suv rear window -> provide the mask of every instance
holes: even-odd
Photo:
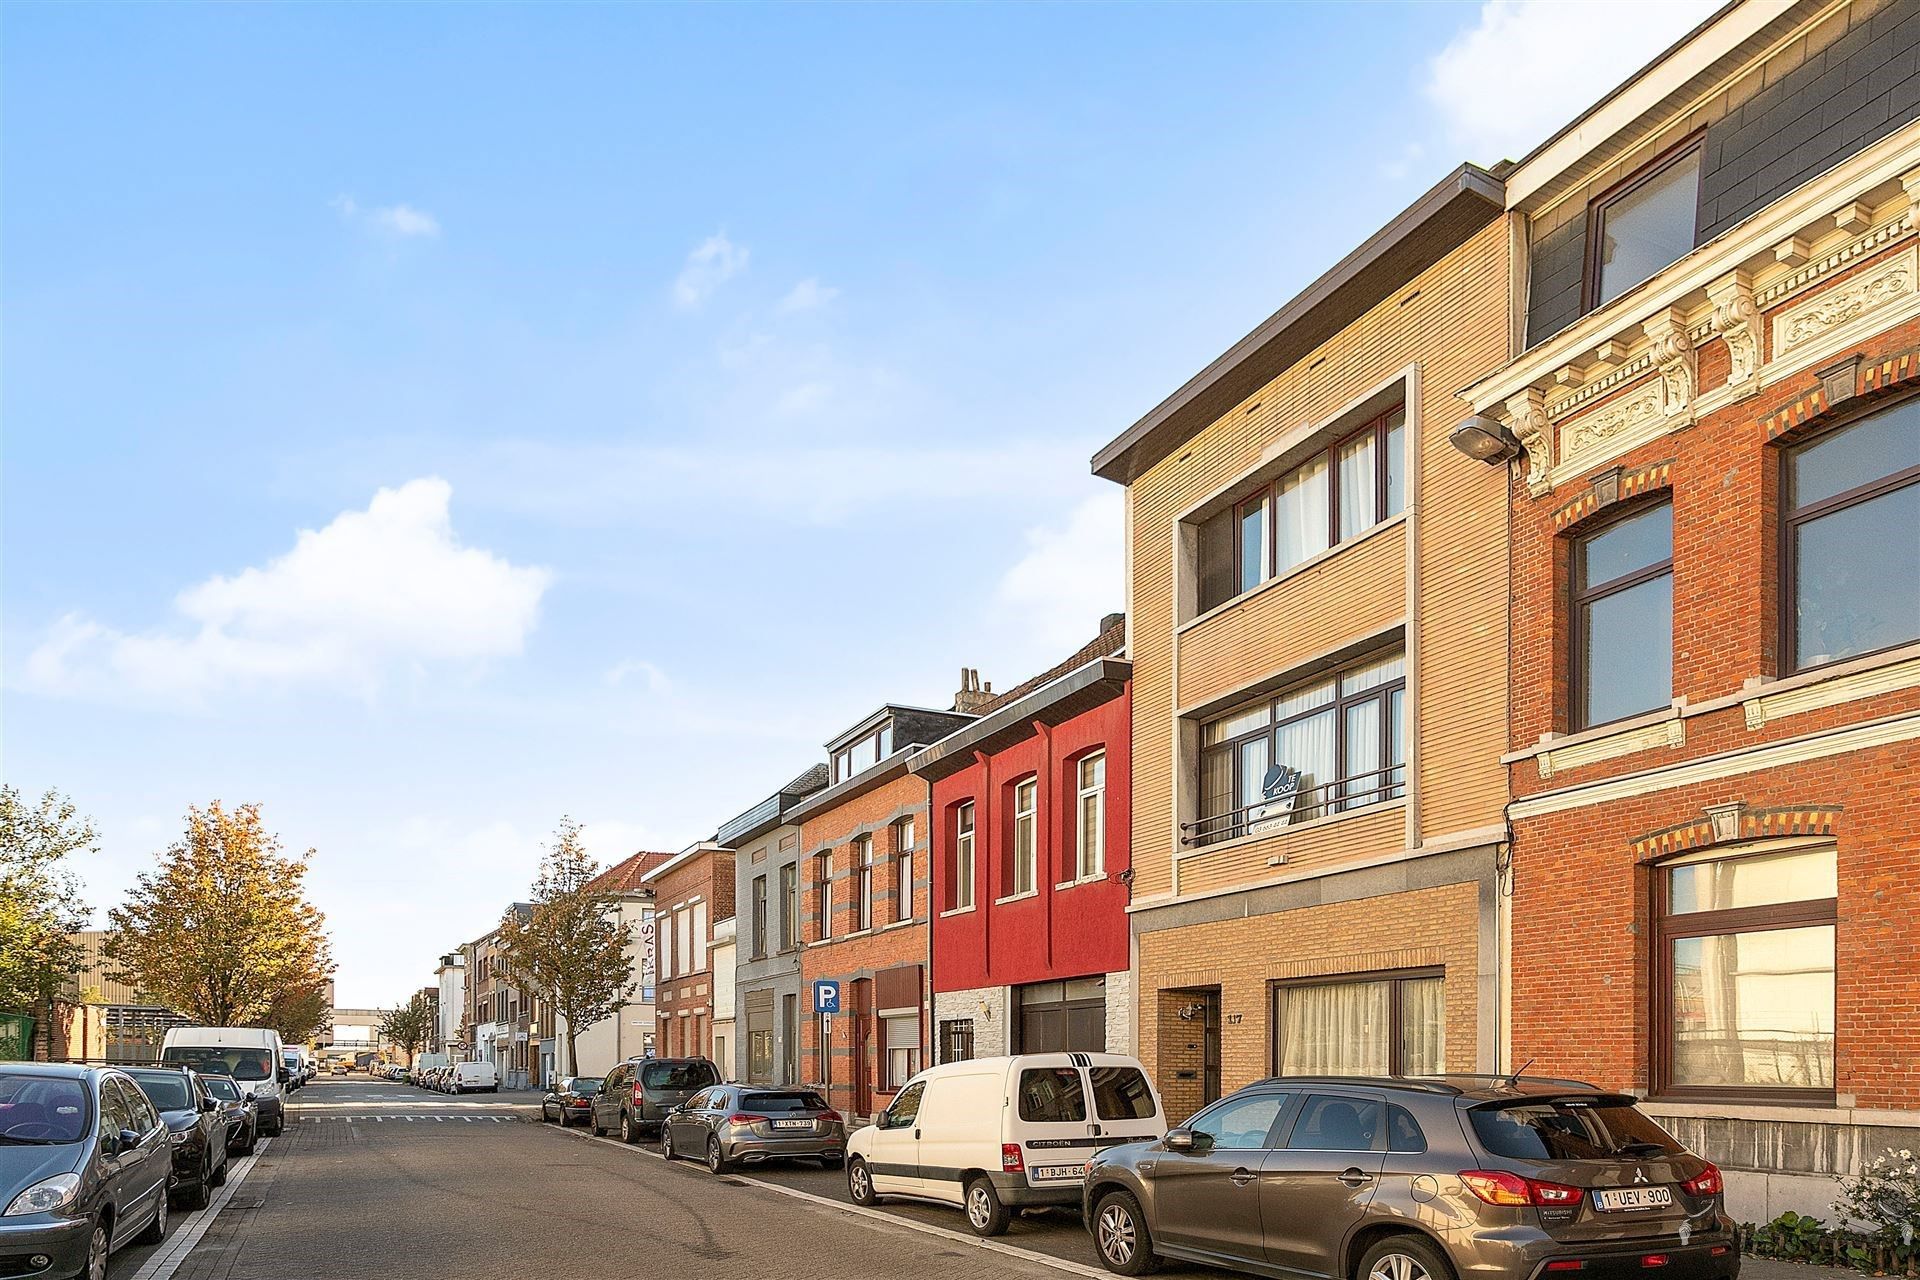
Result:
[[[1086,1118],[1086,1104],[1078,1070],[1071,1067],[1031,1068],[1022,1070],[1019,1085],[1019,1118],[1031,1122],[1084,1122]]]
[[[1546,1161],[1639,1158],[1677,1154],[1684,1150],[1673,1138],[1631,1104],[1620,1100],[1540,1099],[1518,1103],[1476,1107],[1468,1112],[1477,1139],[1490,1154],[1515,1159]]]
[[[828,1109],[826,1103],[819,1094],[806,1091],[775,1093],[746,1093],[741,1095],[739,1105],[745,1112],[780,1113]]]
[[[1136,1067],[1092,1067],[1089,1074],[1098,1117],[1103,1120],[1150,1119],[1155,1115],[1156,1108],[1152,1093],[1142,1072]]]
[[[647,1089],[678,1091],[690,1091],[707,1087],[719,1082],[717,1074],[711,1066],[703,1062],[657,1062],[645,1065],[641,1071],[641,1083]]]

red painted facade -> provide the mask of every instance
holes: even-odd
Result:
[[[1127,970],[1129,957],[1127,920],[1130,814],[1130,679],[1119,696],[1053,726],[1035,722],[1024,739],[988,755],[976,753],[972,764],[932,785],[933,892],[933,986],[940,992],[1071,978]],[[1075,883],[1075,818],[1078,764],[1085,756],[1105,750],[1104,875]],[[1014,786],[1026,778],[1036,779],[1036,838],[1038,871],[1034,893],[1010,901]],[[966,801],[975,803],[976,889],[973,909],[952,913],[956,811]]]

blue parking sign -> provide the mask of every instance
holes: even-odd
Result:
[[[835,1014],[840,1013],[841,990],[839,980],[817,980],[812,984],[813,998],[813,1009],[814,1013]]]

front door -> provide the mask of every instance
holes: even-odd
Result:
[[[904,1088],[876,1119],[868,1168],[876,1191],[919,1192],[924,1185],[919,1165],[920,1135],[917,1118],[927,1084],[919,1080]]]
[[[1166,1243],[1202,1252],[1228,1263],[1265,1262],[1260,1176],[1277,1128],[1293,1097],[1284,1091],[1240,1095],[1198,1115],[1188,1127],[1196,1139],[1191,1152],[1157,1151],[1152,1155],[1154,1194],[1158,1207],[1156,1230]]]
[[[1384,1102],[1379,1096],[1354,1093],[1316,1093],[1305,1096],[1284,1145],[1269,1154],[1260,1172],[1259,1193],[1266,1210],[1266,1264],[1304,1274],[1330,1276],[1339,1272],[1341,1247],[1350,1230],[1365,1213],[1377,1187],[1385,1163]]]

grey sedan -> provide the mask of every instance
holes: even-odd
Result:
[[[817,1158],[827,1168],[839,1168],[844,1159],[846,1136],[844,1120],[817,1092],[808,1089],[718,1085],[699,1093],[668,1115],[663,1128],[663,1149],[668,1160],[685,1157],[703,1160],[711,1172],[721,1175],[741,1163],[759,1163],[770,1159]]]

